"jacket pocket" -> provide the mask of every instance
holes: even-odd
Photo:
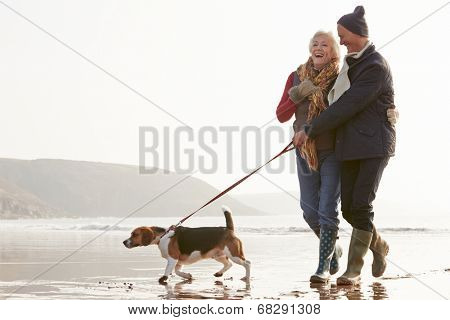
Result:
[[[359,124],[353,123],[353,127],[361,134],[371,137],[375,135],[375,130],[367,126]]]

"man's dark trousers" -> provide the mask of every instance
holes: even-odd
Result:
[[[373,231],[373,225],[372,223],[374,215],[372,203],[374,201],[379,184],[384,170],[389,160],[389,156],[382,158],[376,158],[342,161],[341,178],[341,208],[344,219],[351,224],[354,228],[371,232]]]

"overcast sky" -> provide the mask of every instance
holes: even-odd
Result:
[[[202,126],[255,126],[259,127],[273,118],[288,75],[308,58],[308,42],[313,33],[319,29],[335,31],[338,18],[360,4],[365,6],[371,41],[379,48],[443,5],[443,1],[402,2],[398,1],[214,1],[148,1],[97,1],[19,1],[3,2],[164,109],[165,113],[134,92],[106,74],[0,3],[1,56],[0,93],[1,118],[0,135],[0,157],[27,159],[51,158],[137,164],[139,160],[139,126],[152,126],[161,131],[164,126],[174,129],[184,123],[192,127],[196,136]],[[429,200],[447,210],[450,205],[440,200],[448,198],[450,152],[449,59],[448,25],[450,10],[448,6],[381,49],[393,72],[396,96],[395,100],[401,115],[397,130],[398,134],[397,155],[390,162],[380,187],[382,197],[398,201]],[[219,134],[219,143],[213,146],[219,156],[220,167],[217,173],[194,175],[219,188],[224,188],[242,176],[240,144],[235,141],[233,174],[226,174],[224,161],[226,137]],[[298,190],[297,176],[287,168],[283,173],[273,174],[262,171],[263,175],[286,190]],[[280,190],[260,176],[254,176],[234,192],[276,192]],[[285,141],[271,140],[271,154],[278,152],[289,140],[287,133]],[[275,119],[270,125],[283,127],[286,134],[292,122],[279,125]],[[252,155],[259,146],[247,145],[247,154]],[[197,141],[185,145],[198,150]]]

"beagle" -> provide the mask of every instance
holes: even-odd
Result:
[[[226,227],[210,227],[190,228],[180,226],[173,230],[169,230],[166,234],[166,229],[158,227],[141,227],[134,229],[129,238],[122,242],[129,249],[140,246],[158,245],[162,257],[168,260],[164,275],[159,279],[159,283],[166,284],[168,277],[174,269],[177,275],[186,279],[192,279],[192,275],[181,271],[183,265],[187,265],[192,264],[200,260],[211,258],[223,264],[223,268],[214,274],[215,277],[221,277],[232,265],[231,261],[243,266],[246,271],[246,276],[241,280],[249,281],[250,277],[250,261],[245,260],[242,243],[234,234],[234,225],[231,215],[231,211],[227,206],[222,206],[222,210],[224,214],[226,222]]]

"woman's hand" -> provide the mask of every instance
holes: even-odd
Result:
[[[387,116],[388,120],[391,125],[391,126],[395,126],[396,123],[399,117],[399,113],[395,106],[392,108],[387,109]]]
[[[289,91],[289,96],[292,101],[297,104],[303,100],[315,91],[319,89],[319,87],[315,86],[310,80],[306,79],[307,80],[304,80],[297,86],[292,87]]]

